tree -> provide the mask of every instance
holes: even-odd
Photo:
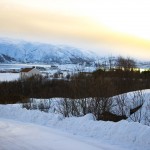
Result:
[[[130,71],[134,69],[135,67],[136,69],[136,62],[132,59],[128,57],[126,58],[122,58],[124,57],[119,56],[116,61],[116,68],[126,71]]]

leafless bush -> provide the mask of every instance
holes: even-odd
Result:
[[[119,115],[123,115],[121,116],[126,115],[127,109],[128,107],[126,102],[128,98],[126,93],[124,94],[119,95],[114,98],[115,104],[114,103],[115,107],[114,113]]]
[[[40,99],[35,99],[31,98],[28,102],[22,104],[22,107],[28,109],[32,110],[36,110],[37,109],[41,111],[48,112],[51,107],[51,99],[45,99],[47,100],[42,99],[38,100]]]
[[[75,116],[79,116],[80,112],[79,113],[78,108],[77,104],[78,106],[78,101],[76,100],[71,99],[67,98],[65,98],[61,99],[61,100],[57,102],[57,111],[56,109],[57,112],[62,114],[64,117]]]
[[[146,110],[145,108],[144,119],[144,124],[150,126],[150,99],[146,107],[145,106]]]
[[[130,119],[135,122],[139,122],[140,124],[141,120],[143,120],[144,114],[142,112],[142,108],[141,108],[144,102],[145,97],[143,92],[141,91],[135,91],[133,94],[133,98],[131,100],[132,104],[132,108],[130,110]]]
[[[23,103],[22,106],[22,108],[26,108],[27,110],[31,109],[31,103]]]
[[[110,110],[112,106],[112,99],[111,98],[101,97],[95,97],[97,98],[92,98],[91,104],[90,108],[92,109],[90,111],[94,114],[97,120],[99,120],[103,118],[105,116],[103,116],[105,112],[110,112]]]
[[[80,116],[85,115],[89,113],[93,113],[96,117],[96,119],[100,119],[103,112],[106,112],[110,110],[111,106],[112,103],[111,98],[90,98],[74,99],[69,99],[65,98],[63,99],[59,101],[58,100],[57,106],[58,104],[57,111],[57,112],[63,114],[63,116],[67,117],[72,116]]]

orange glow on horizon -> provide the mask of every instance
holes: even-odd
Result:
[[[150,11],[147,6],[148,6],[148,0],[146,4],[140,0],[135,2],[130,1],[130,5],[126,2],[120,2],[120,0],[115,0],[112,2],[111,0],[107,0],[104,2],[101,0],[95,0],[95,4],[92,0],[81,0],[80,5],[74,0],[56,0],[55,2],[51,0],[31,0],[22,1],[18,0],[1,0],[0,5],[0,36],[9,36],[19,38],[32,39],[49,42],[56,41],[67,44],[70,43],[74,43],[74,45],[81,45],[86,48],[90,47],[90,49],[97,49],[97,53],[101,46],[103,45],[109,49],[110,47],[110,54],[114,53],[127,54],[135,56],[135,57],[150,58],[150,33],[149,29],[150,23],[148,20],[148,16],[150,15]],[[143,9],[142,13],[140,9]],[[134,14],[133,7],[135,12]]]

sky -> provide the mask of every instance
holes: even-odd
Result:
[[[148,60],[150,57],[150,0],[127,0],[123,1],[119,0],[0,0],[0,36],[34,41],[45,42],[53,44],[53,43],[70,45],[81,48],[89,50],[94,51],[102,55],[119,55],[133,57],[135,58]]]

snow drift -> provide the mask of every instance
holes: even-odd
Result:
[[[36,110],[29,110],[23,109],[22,110],[21,105],[17,104],[13,105],[0,105],[0,110],[1,118],[12,119],[20,121],[25,122],[33,123],[46,126],[55,128],[63,130],[76,135],[81,135],[85,137],[92,137],[93,139],[97,139],[110,140],[114,143],[118,144],[119,143],[136,146],[140,148],[143,147],[144,150],[148,149],[150,146],[150,127],[148,126],[143,125],[139,123],[125,121],[121,121],[117,123],[112,122],[96,121],[94,116],[91,114],[87,114],[86,116],[82,117],[73,117],[65,118],[62,116],[57,114],[51,113],[46,113]]]

